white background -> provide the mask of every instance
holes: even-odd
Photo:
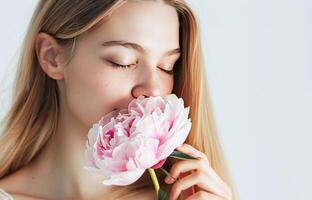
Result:
[[[311,153],[312,127],[312,2],[307,0],[220,0],[216,1],[208,0],[189,0],[199,19],[201,27],[209,87],[222,144],[241,200],[301,200],[312,199],[311,189],[312,169]],[[1,0],[0,21],[1,26],[0,43],[0,119],[7,110],[11,96],[11,88],[20,46],[28,23],[36,2],[35,0],[11,1]]]

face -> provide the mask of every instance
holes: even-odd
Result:
[[[136,98],[140,95],[150,96],[165,95],[169,94],[173,91],[174,78],[172,73],[174,66],[180,55],[179,50],[179,25],[178,16],[176,10],[172,7],[163,3],[148,1],[130,1],[115,10],[109,19],[104,21],[93,29],[82,35],[77,39],[75,54],[70,63],[65,67],[63,84],[59,85],[61,92],[61,97],[67,108],[76,119],[86,127],[89,127],[100,119],[100,117],[115,109],[127,108],[127,104],[134,98]]]

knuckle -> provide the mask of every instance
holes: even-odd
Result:
[[[181,167],[181,163],[179,162],[180,163],[175,163],[171,168],[170,173],[171,177],[172,175],[175,179],[178,174],[179,174]]]
[[[204,199],[205,195],[206,196],[204,191],[198,191],[197,194],[197,198],[200,199]]]
[[[173,185],[171,190],[174,191],[174,192],[179,190],[181,186],[181,181],[179,180],[177,180]]]
[[[210,168],[212,167],[210,165],[208,161],[203,158],[198,158],[200,159],[196,160],[196,164],[197,168],[198,169],[202,171],[206,171]]]
[[[195,171],[194,173],[194,177],[198,183],[201,179],[202,177],[202,175],[201,171]]]
[[[185,165],[189,162],[191,161],[188,160],[184,160],[174,163],[172,167],[171,166],[171,170],[172,170],[176,172],[181,172]]]
[[[207,162],[205,158],[199,157],[201,158],[199,158],[195,161],[198,162],[199,165],[207,165]]]
[[[199,166],[201,167],[199,168],[207,168],[207,161],[203,158],[199,158],[201,159],[197,159],[199,160],[197,161]]]
[[[209,160],[207,155],[203,153],[202,154],[201,160],[202,159],[204,161],[209,163]]]

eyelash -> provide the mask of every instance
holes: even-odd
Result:
[[[126,68],[126,69],[133,65],[134,65],[136,64],[126,65],[122,65],[109,61],[114,67],[119,68]],[[167,71],[169,70],[160,69],[163,71],[168,74],[173,74],[173,71],[175,70]]]
[[[122,65],[112,62],[111,63],[114,67],[121,68],[128,68],[133,65]]]

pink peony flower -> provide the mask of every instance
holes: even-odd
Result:
[[[173,94],[163,97],[160,96],[144,98],[144,96],[140,96],[129,103],[128,108],[120,111],[113,111],[105,116],[89,130],[86,145],[86,155],[87,165],[85,169],[104,176],[103,184],[108,185],[127,185],[132,183],[139,179],[147,168],[151,168],[155,169],[161,167],[169,155],[173,152],[176,147],[181,146],[186,139],[191,128],[191,121],[188,117],[190,107],[184,108],[184,100]]]

